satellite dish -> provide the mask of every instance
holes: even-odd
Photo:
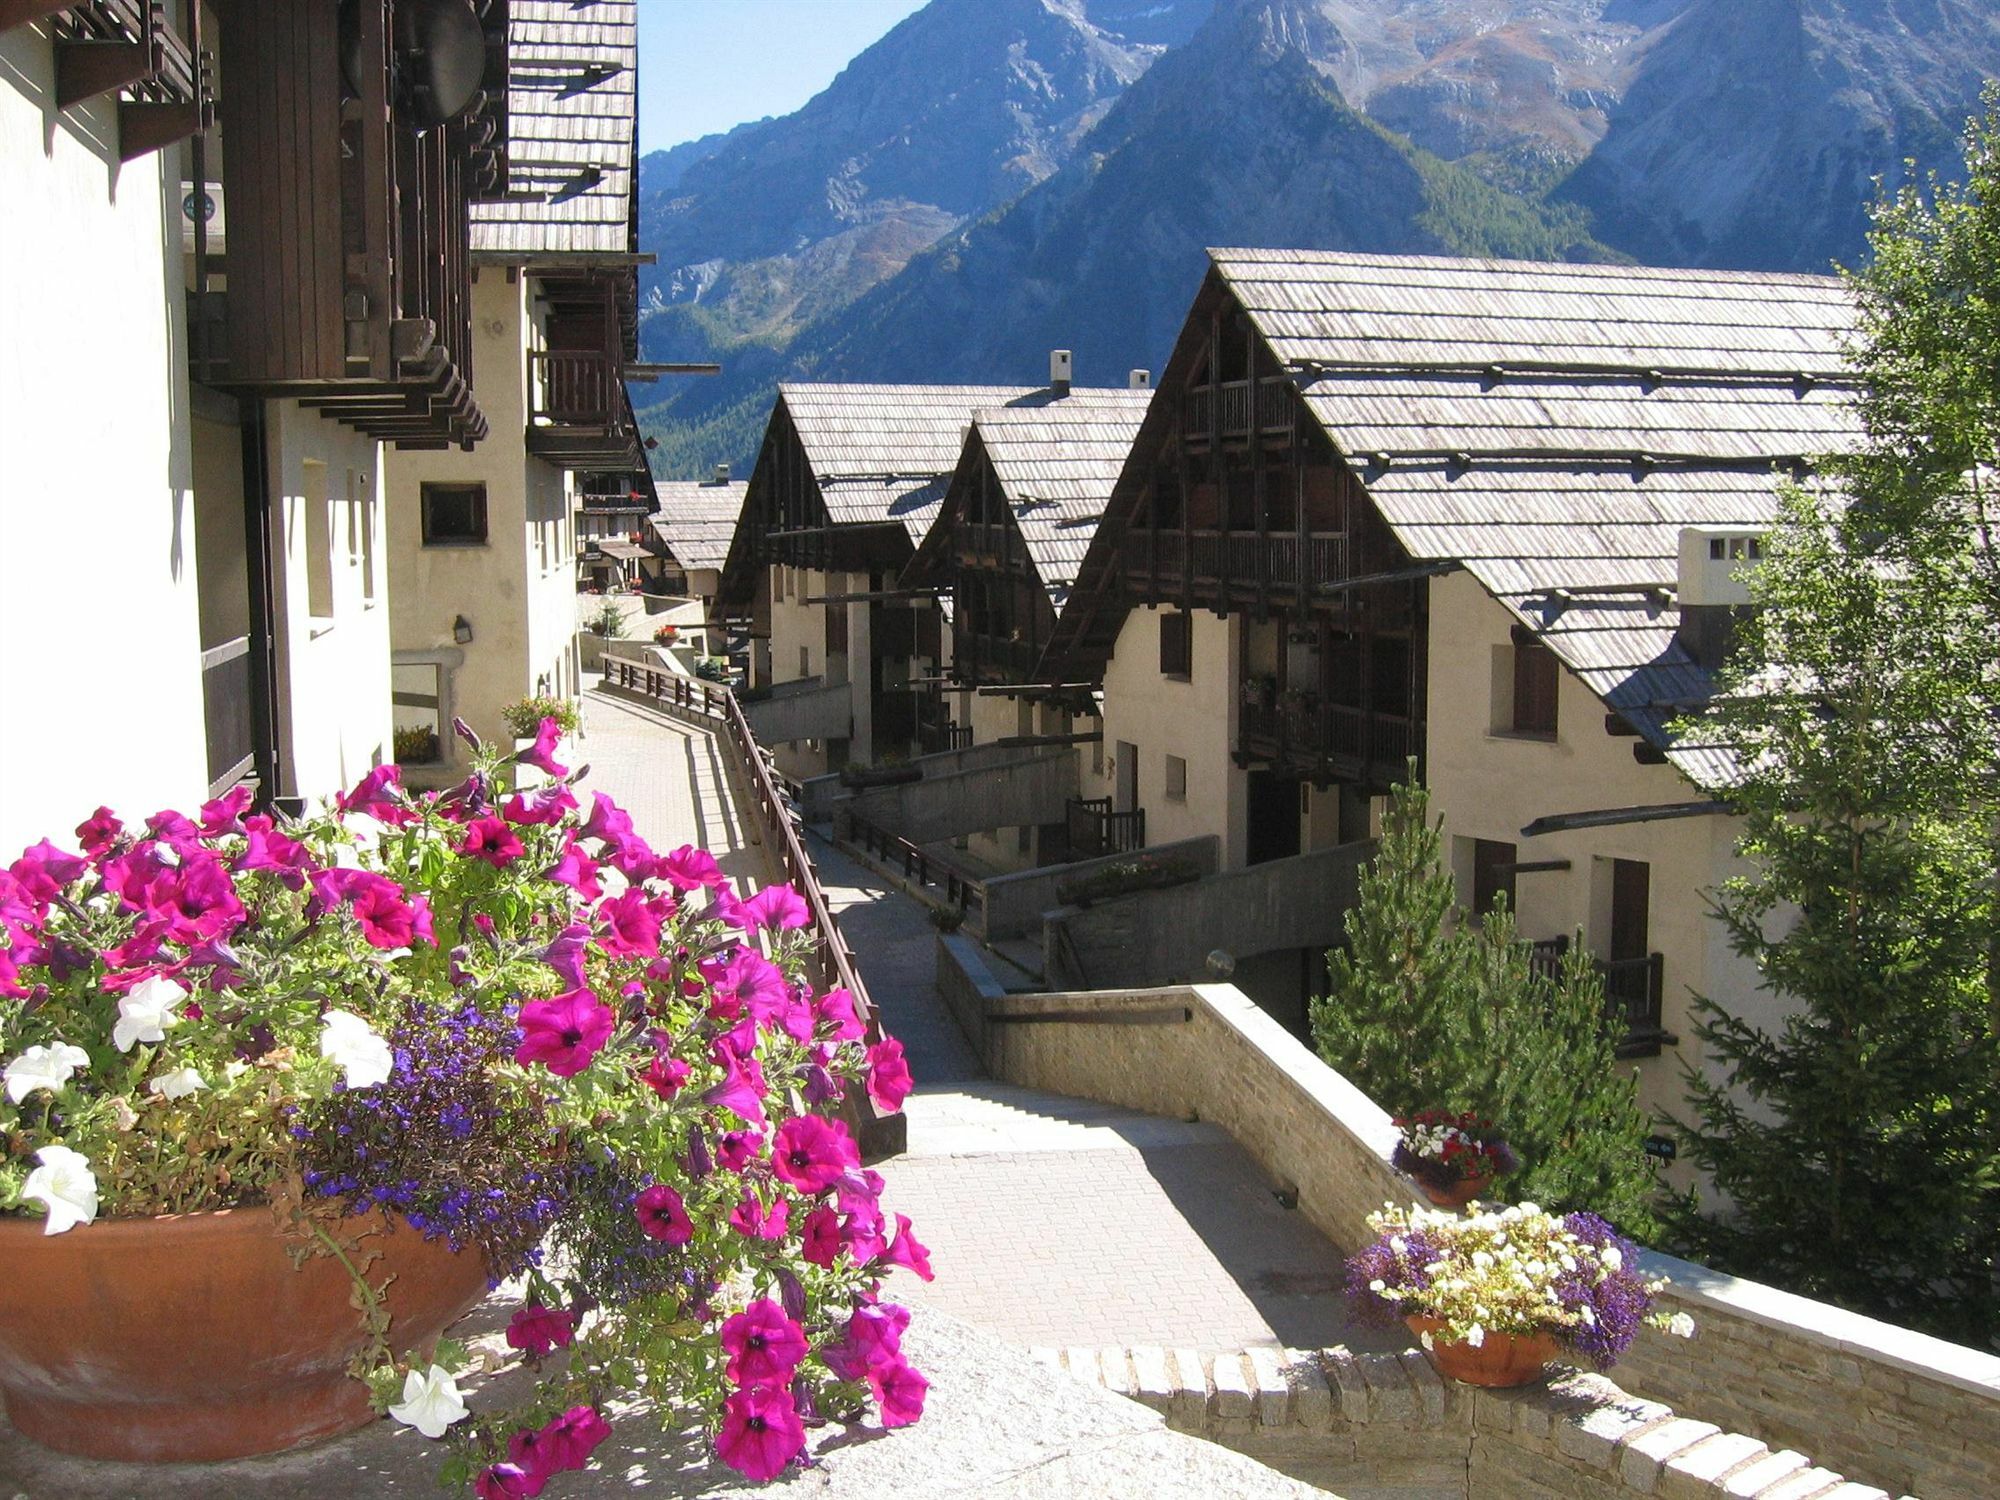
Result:
[[[484,104],[482,88],[486,70],[486,38],[473,0],[396,0],[392,14],[392,97],[405,122],[419,135],[459,117],[476,104]],[[360,43],[359,0],[343,0],[340,14],[341,68],[350,94],[360,95],[363,66]]]

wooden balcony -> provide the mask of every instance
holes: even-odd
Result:
[[[198,245],[194,308],[195,379],[243,394],[292,398],[377,439],[411,447],[472,446],[488,429],[471,388],[469,201],[491,161],[489,113],[506,93],[505,25],[505,6],[488,9],[485,106],[441,125],[423,115],[420,100],[391,82],[413,63],[394,35],[389,0],[360,0],[351,8],[298,0],[227,0],[222,9],[222,180],[230,218],[226,254],[218,267]],[[219,271],[226,290],[206,282]]]
[[[1261,763],[1306,779],[1350,781],[1385,789],[1405,779],[1407,758],[1421,754],[1420,735],[1411,719],[1300,694],[1285,694],[1271,704],[1249,701],[1240,705],[1236,757],[1243,764]]]
[[[1198,444],[1216,440],[1248,439],[1254,426],[1260,434],[1290,433],[1297,416],[1288,377],[1264,377],[1256,381],[1243,380],[1190,388],[1186,393],[1183,406],[1183,437]]]
[[[623,361],[608,351],[536,350],[530,354],[530,407],[526,438],[528,451],[562,468],[582,470],[603,470],[636,467],[642,460],[638,434],[631,421],[622,383]]]
[[[1067,804],[1066,817],[1070,860],[1079,860],[1139,851],[1146,845],[1145,812],[1143,808],[1122,812],[1113,812],[1109,798],[1073,799]]]
[[[962,565],[1007,568],[1025,564],[1026,560],[1018,530],[1009,523],[979,523],[960,521],[955,526],[953,536],[954,559]]]
[[[1616,1038],[1616,1055],[1622,1059],[1660,1056],[1663,1045],[1677,1044],[1678,1039],[1663,1026],[1664,956],[1656,952],[1639,957],[1617,960],[1593,959],[1593,964],[1604,984],[1606,1015]],[[1535,971],[1552,980],[1558,977],[1571,940],[1563,936],[1531,943],[1531,965]]]
[[[953,644],[957,674],[964,681],[1028,682],[1039,661],[1041,651],[1038,645],[1023,640],[954,629]]]
[[[90,0],[86,4],[56,5],[27,0],[0,0],[0,29],[53,18],[57,106],[65,110],[103,94],[118,94],[120,158],[127,162],[203,130],[212,121],[212,62],[200,49],[198,33],[185,38],[173,26],[165,0]],[[199,9],[190,8],[198,29]]]
[[[1134,530],[1123,537],[1122,556],[1126,587],[1148,603],[1185,599],[1220,605],[1272,597],[1310,597],[1320,586],[1348,578],[1350,566],[1350,539],[1345,533],[1314,533],[1302,538],[1293,532]]]

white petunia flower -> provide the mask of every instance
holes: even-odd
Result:
[[[370,1027],[360,1016],[346,1010],[334,1010],[325,1015],[319,1047],[321,1056],[331,1059],[343,1068],[347,1085],[351,1089],[362,1089],[387,1081],[393,1069],[393,1053],[387,1041]]]
[[[1485,1330],[1480,1324],[1474,1324],[1468,1330],[1464,1341],[1473,1348],[1482,1347],[1485,1340]]]
[[[164,1028],[177,1024],[179,1017],[174,1013],[188,997],[188,991],[174,980],[158,975],[151,975],[118,1000],[119,1017],[113,1028],[114,1044],[120,1052],[130,1051],[139,1042],[156,1043],[164,1040]]]
[[[196,1069],[186,1066],[157,1076],[148,1081],[148,1091],[171,1102],[182,1099],[206,1087],[205,1081]]]
[[[45,1236],[63,1233],[79,1225],[93,1223],[98,1209],[98,1183],[87,1159],[80,1153],[68,1147],[53,1145],[41,1149],[36,1155],[40,1165],[28,1174],[21,1197],[42,1202],[46,1208]]]
[[[1666,1330],[1670,1335],[1681,1338],[1693,1338],[1695,1331],[1695,1322],[1689,1313],[1681,1312],[1673,1315],[1668,1321]]]
[[[88,1065],[88,1054],[81,1048],[57,1041],[53,1046],[36,1045],[27,1048],[6,1067],[4,1075],[5,1091],[12,1103],[19,1104],[34,1090],[45,1088],[52,1093],[59,1091],[77,1069]]]
[[[432,1365],[422,1375],[413,1369],[406,1375],[402,1402],[389,1406],[388,1413],[397,1420],[416,1429],[426,1438],[435,1439],[442,1437],[450,1425],[470,1414],[452,1376],[440,1366]]]
[[[1606,1246],[1600,1250],[1600,1260],[1607,1271],[1616,1272],[1622,1267],[1622,1252],[1613,1246]]]

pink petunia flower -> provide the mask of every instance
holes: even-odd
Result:
[[[392,763],[376,767],[364,776],[350,792],[335,794],[336,807],[342,815],[363,814],[393,826],[406,823],[416,816],[400,784],[400,768]]]
[[[671,1186],[656,1183],[638,1194],[635,1205],[642,1232],[648,1237],[676,1246],[686,1244],[693,1238],[693,1226],[680,1195]]]
[[[586,1068],[608,1039],[614,1024],[613,1012],[588,989],[578,988],[553,999],[530,1001],[522,1006],[518,1021],[524,1037],[515,1052],[515,1060],[524,1066],[540,1061],[557,1077],[572,1077]]]
[[[578,805],[568,786],[561,783],[552,784],[524,793],[517,793],[507,799],[502,808],[506,820],[519,825],[548,825],[560,821],[563,815]]]
[[[22,890],[34,901],[45,905],[69,885],[81,877],[90,866],[87,860],[60,850],[46,838],[23,853],[9,868],[9,872],[19,883]]]
[[[532,1475],[515,1462],[491,1464],[474,1479],[474,1491],[479,1500],[531,1500],[541,1494],[547,1482],[548,1475]]]
[[[887,1037],[867,1049],[867,1090],[870,1098],[884,1113],[896,1113],[914,1086],[901,1042],[894,1037]]]
[[[589,929],[580,922],[565,928],[541,953],[541,961],[553,970],[574,989],[583,987],[585,981],[584,958],[589,942]],[[475,926],[485,914],[478,912],[475,916]]]
[[[567,1347],[574,1338],[576,1320],[573,1314],[565,1310],[548,1308],[537,1302],[530,1302],[515,1311],[505,1332],[505,1340],[509,1347],[528,1353],[537,1358],[544,1357],[558,1347]]]
[[[435,946],[432,914],[424,896],[408,899],[402,888],[386,877],[375,876],[355,894],[351,908],[366,941],[376,948],[390,950],[410,948],[418,941]]]
[[[783,1239],[788,1231],[789,1204],[780,1197],[767,1208],[754,1188],[746,1186],[738,1205],[732,1210],[728,1221],[732,1228],[749,1238],[769,1241]]]
[[[221,859],[204,850],[194,856],[183,860],[179,866],[165,871],[147,885],[141,905],[150,917],[166,922],[169,941],[193,943],[231,933],[244,920],[245,912]]]
[[[489,815],[466,823],[466,838],[457,850],[460,854],[486,862],[496,869],[504,868],[521,857],[524,851],[522,843],[513,830],[503,819]]]
[[[911,1270],[922,1280],[928,1282],[933,1279],[928,1250],[911,1232],[911,1221],[907,1215],[897,1213],[895,1217],[897,1226],[897,1234],[882,1258],[885,1264],[905,1267]]]
[[[662,924],[673,913],[637,888],[618,896],[602,901],[596,911],[601,926],[600,944],[606,953],[615,956],[645,955],[657,953]]]
[[[724,1080],[703,1095],[707,1102],[729,1109],[748,1124],[762,1126],[766,1120],[763,1103],[767,1087],[760,1065],[754,1056],[744,1056],[719,1045],[714,1050],[717,1059],[726,1069]]]
[[[597,900],[602,892],[597,876],[600,864],[586,852],[578,842],[572,841],[557,863],[543,873],[544,878],[569,886],[586,900]]]
[[[839,1379],[859,1381],[875,1369],[900,1359],[900,1340],[910,1321],[910,1310],[897,1304],[877,1302],[858,1306],[850,1317],[839,1341],[822,1348],[822,1357]]]
[[[752,1481],[762,1483],[778,1476],[805,1447],[805,1431],[788,1390],[763,1385],[735,1391],[724,1403],[724,1418],[716,1440],[716,1450],[723,1461]]]
[[[729,1357],[725,1372],[728,1379],[740,1387],[788,1384],[810,1349],[802,1330],[776,1301],[766,1298],[750,1303],[743,1311],[723,1321],[718,1339]]]
[[[821,1026],[830,1027],[829,1041],[840,1042],[858,1039],[864,1035],[864,1028],[857,1015],[852,994],[845,987],[830,990],[816,1000],[813,1007],[814,1016]]]
[[[252,817],[246,821],[246,847],[233,866],[237,872],[266,872],[274,874],[293,891],[302,888],[308,875],[315,867],[315,860],[305,846],[278,830],[268,817]]]
[[[252,804],[252,793],[248,784],[240,784],[223,796],[204,803],[199,810],[200,827],[204,835],[211,838],[245,832],[243,819]]]
[[[88,855],[97,856],[108,850],[116,843],[123,831],[123,824],[107,806],[101,806],[74,830],[80,845]]]
[[[659,857],[655,873],[684,893],[702,887],[721,890],[727,888],[728,880],[712,855],[691,845],[685,845],[669,854]]]
[[[746,1129],[721,1132],[717,1135],[715,1153],[717,1162],[725,1169],[739,1173],[761,1158],[765,1140],[760,1132]]]
[[[560,743],[562,732],[559,723],[552,716],[541,719],[533,744],[517,752],[515,758],[518,762],[537,768],[554,778],[562,778],[568,774],[568,768],[553,760],[554,752]]]
[[[868,1371],[868,1382],[878,1402],[884,1427],[892,1429],[912,1424],[921,1417],[929,1381],[919,1372],[899,1357],[889,1363]]]
[[[570,1408],[544,1426],[540,1433],[540,1448],[549,1461],[551,1473],[586,1468],[596,1448],[611,1435],[610,1425],[595,1408],[587,1404],[579,1404]]]
[[[773,1172],[782,1180],[803,1194],[816,1197],[831,1188],[845,1173],[860,1166],[859,1152],[843,1124],[811,1114],[787,1119],[777,1130],[772,1153]]]
[[[676,1095],[692,1073],[692,1066],[687,1062],[663,1052],[657,1053],[641,1079],[662,1100],[670,1100]]]
[[[802,1223],[802,1255],[809,1263],[826,1268],[834,1267],[842,1246],[838,1216],[831,1208],[823,1205],[811,1209]]]
[[[630,817],[604,792],[595,793],[591,813],[579,831],[581,837],[601,839],[609,844],[616,844],[634,836],[634,826]]]
[[[811,923],[811,911],[804,897],[791,885],[773,885],[765,888],[746,901],[729,903],[719,914],[722,920],[747,932],[762,928],[781,930],[805,927]]]

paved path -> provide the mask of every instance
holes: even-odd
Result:
[[[894,1208],[911,1215],[931,1252],[937,1280],[926,1286],[899,1272],[899,1295],[935,1306],[1020,1346],[1156,1344],[1212,1352],[1263,1346],[1376,1348],[1403,1342],[1345,1322],[1338,1252],[1302,1219],[1280,1206],[1253,1159],[1213,1125],[1186,1123],[1008,1086],[989,1079],[935,992],[936,932],[923,907],[820,838],[811,837],[812,854],[886,1028],[903,1042],[919,1089],[908,1102],[909,1151],[882,1166]],[[601,692],[587,698],[585,746],[593,778],[632,813],[638,830],[659,850],[699,842],[744,879],[769,880],[760,847],[736,820],[719,756],[708,734]]]

